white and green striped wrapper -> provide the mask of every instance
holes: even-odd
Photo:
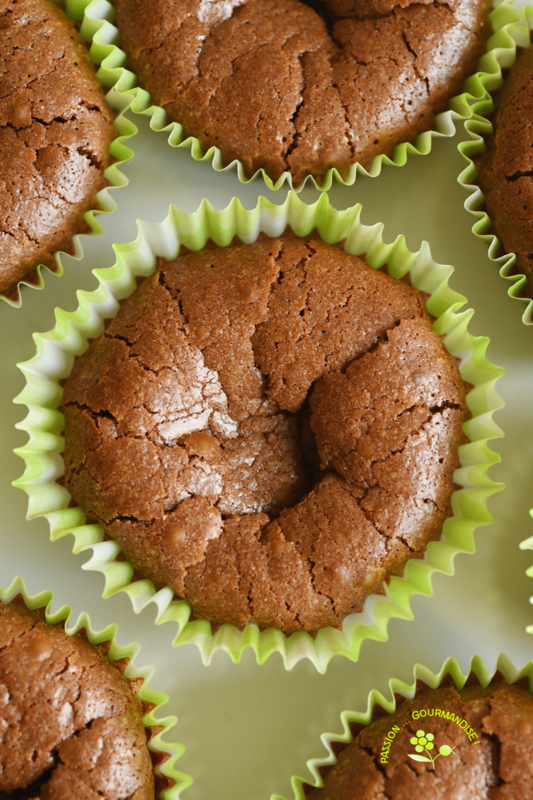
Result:
[[[101,572],[105,579],[104,597],[119,592],[127,592],[136,613],[153,603],[157,606],[156,624],[171,623],[174,646],[195,642],[206,665],[217,650],[224,650],[237,662],[246,648],[252,647],[260,664],[277,651],[289,670],[300,660],[307,657],[323,673],[334,654],[357,660],[364,639],[387,640],[387,621],[392,617],[412,619],[410,600],[413,594],[432,595],[432,573],[453,574],[456,553],[475,551],[473,530],[492,521],[487,509],[487,498],[502,487],[487,476],[488,468],[500,459],[489,447],[489,441],[503,434],[493,420],[493,413],[504,404],[495,389],[496,379],[504,373],[485,358],[488,338],[471,336],[467,326],[474,311],[463,308],[467,300],[448,286],[454,268],[435,263],[426,242],[416,254],[407,249],[403,235],[387,245],[382,238],[383,224],[362,225],[360,204],[345,211],[335,211],[324,193],[314,205],[305,205],[293,191],[282,205],[274,205],[262,197],[252,211],[245,210],[237,198],[219,212],[206,201],[190,216],[171,205],[167,218],[160,225],[138,221],[138,235],[134,243],[113,245],[117,261],[111,268],[94,270],[100,286],[93,292],[78,291],[79,307],[74,313],[56,309],[56,326],[48,333],[34,334],[37,351],[33,359],[20,365],[27,384],[15,402],[27,406],[29,415],[17,426],[29,434],[29,442],[15,451],[25,462],[25,474],[14,483],[28,493],[28,518],[46,517],[53,541],[72,534],[74,553],[86,552],[93,554],[83,568]],[[459,359],[462,378],[473,387],[467,398],[471,416],[463,426],[469,442],[459,447],[460,465],[453,478],[459,488],[452,497],[453,515],[446,520],[441,540],[429,544],[424,559],[408,561],[403,577],[391,577],[383,595],[369,597],[362,613],[347,616],[341,629],[323,628],[314,635],[301,631],[287,635],[273,628],[261,630],[253,623],[240,630],[227,623],[214,632],[208,620],[190,620],[191,607],[168,586],[157,592],[150,580],[134,579],[134,566],[119,558],[120,544],[105,538],[102,526],[87,523],[81,508],[69,507],[70,494],[55,481],[63,474],[64,418],[60,410],[62,391],[60,382],[69,375],[75,360],[104,329],[104,319],[116,316],[120,301],[135,291],[136,279],[154,272],[157,258],[175,259],[182,244],[194,252],[203,248],[209,239],[221,247],[229,245],[236,236],[245,243],[255,241],[261,232],[272,237],[281,235],[288,225],[296,235],[304,236],[314,230],[326,243],[344,242],[344,249],[353,255],[364,255],[368,264],[377,269],[387,265],[389,274],[400,279],[408,273],[413,286],[429,295],[427,309],[436,319],[434,327],[453,356]]]
[[[470,194],[464,205],[475,219],[472,230],[475,235],[487,244],[489,258],[499,270],[501,276],[505,282],[502,287],[506,286],[508,295],[521,305],[522,321],[528,326],[533,325],[533,299],[521,296],[528,283],[525,275],[515,272],[516,253],[501,254],[501,245],[495,234],[490,232],[491,221],[486,211],[480,208],[484,201],[484,195],[476,183],[478,172],[473,159],[485,152],[485,139],[493,134],[493,127],[488,118],[494,110],[494,101],[490,93],[484,98],[472,104],[472,116],[464,123],[470,137],[458,145],[459,150],[468,164],[458,177],[458,181]],[[487,77],[484,85],[491,94],[501,88],[504,79],[501,70],[512,67],[517,57],[517,48],[525,48],[531,45],[531,30],[533,26],[533,7],[526,6],[523,13],[511,6],[503,5],[498,9],[502,25],[493,36],[491,42],[494,50],[487,55]]]

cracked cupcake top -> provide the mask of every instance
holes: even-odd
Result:
[[[130,66],[158,105],[165,107],[170,118],[183,124],[186,134],[196,136],[205,148],[220,147],[225,163],[240,159],[249,177],[263,167],[273,180],[289,169],[297,185],[309,174],[317,176],[333,166],[345,175],[351,163],[360,162],[367,168],[375,154],[392,154],[395,143],[414,140],[419,132],[431,129],[434,115],[446,109],[448,99],[461,90],[464,80],[474,69],[483,49],[488,2],[480,0],[244,0],[115,0],[121,44],[128,56]]]
[[[118,669],[105,659],[101,648],[93,647],[78,635],[68,637],[63,630],[47,625],[38,613],[30,611],[21,604],[4,605],[0,603],[0,796],[32,800],[70,800],[77,797],[86,800],[146,800],[154,798],[154,777],[142,716],[142,704],[135,695],[135,683],[124,679]]]
[[[89,517],[102,523],[140,573],[159,586],[169,584],[193,605],[194,612],[215,622],[243,625],[250,621],[288,631],[338,625],[349,612],[361,610],[365,598],[380,587],[387,574],[400,573],[408,557],[421,555],[429,539],[436,538],[448,513],[465,406],[464,389],[456,364],[432,329],[419,294],[409,286],[367,266],[363,261],[319,240],[285,237],[187,254],[160,266],[124,304],[105,332],[76,363],[65,386],[63,404],[66,420],[65,485]]]
[[[70,249],[72,236],[83,228],[83,212],[96,204],[95,195],[104,185],[104,174],[113,132],[111,111],[106,103],[87,51],[72,22],[51,0],[0,0],[0,291],[5,292],[40,263],[53,265],[52,253],[61,249]]]
[[[359,731],[350,745],[343,749],[334,765],[321,769],[325,788],[312,790],[307,796],[309,800],[463,800],[528,800],[531,796],[533,773],[531,754],[533,747],[533,698],[525,685],[509,685],[499,678],[493,680],[488,688],[472,685],[458,691],[454,686],[418,690],[414,699],[402,701],[398,710],[391,715],[385,714],[366,726],[356,726]]]
[[[497,112],[493,122],[494,136],[486,138],[487,150],[481,163],[479,184],[485,195],[486,205],[494,230],[508,253],[517,253],[517,269],[528,277],[528,294],[533,297],[533,77],[533,47],[528,47],[520,54],[497,97],[496,106]]]

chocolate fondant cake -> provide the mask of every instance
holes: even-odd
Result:
[[[142,723],[143,710],[133,686],[105,656],[101,648],[93,647],[79,635],[67,636],[63,630],[46,624],[41,615],[15,603],[6,605],[0,603],[0,797],[52,800],[66,800],[71,798],[119,800],[154,800],[154,775],[144,727]]]
[[[240,159],[249,177],[262,167],[274,180],[287,169],[298,184],[309,174],[318,175],[335,166],[343,176],[354,161],[368,167],[376,154],[392,155],[395,143],[414,140],[419,132],[431,129],[435,114],[446,109],[449,98],[459,92],[483,51],[489,4],[484,0],[447,0],[435,2],[412,0],[190,0],[115,0],[121,43],[142,86],[150,92],[155,103],[165,108],[170,118],[183,124],[186,134],[198,137],[204,148],[219,146],[225,163]]]
[[[40,264],[52,265],[54,251],[71,248],[72,235],[83,229],[83,213],[89,208],[96,207],[95,193],[104,186],[104,171],[107,165],[110,143],[113,136],[112,113],[106,102],[86,48],[73,23],[51,0],[0,0],[0,270],[0,291],[5,292]]]
[[[527,688],[497,680],[488,687],[470,686],[459,691],[454,686],[417,691],[414,700],[405,700],[394,714],[382,716],[360,730],[350,745],[341,752],[335,765],[325,770],[324,788],[311,790],[307,800],[427,800],[482,800],[529,800],[533,783],[531,756],[533,745],[533,698]]]
[[[519,56],[498,96],[497,111],[494,121],[494,135],[487,140],[487,150],[481,165],[479,183],[485,195],[487,209],[495,231],[507,252],[517,254],[517,269],[528,277],[528,295],[533,296],[533,88],[533,48],[529,47]]]
[[[379,589],[387,574],[401,574],[408,558],[422,555],[429,540],[437,538],[449,512],[465,405],[464,386],[454,361],[432,328],[419,292],[332,245],[287,235],[282,238],[186,254],[171,262],[161,261],[158,268],[121,307],[117,317],[77,362],[65,386],[63,404],[66,419],[65,486],[89,517],[102,523],[140,574],[190,600],[196,615],[241,626],[250,621],[288,631],[338,625],[348,613],[361,610],[367,595]]]

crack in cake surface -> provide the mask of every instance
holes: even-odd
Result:
[[[320,770],[325,784],[322,788],[311,788],[306,794],[312,800],[379,800],[386,796],[390,800],[428,796],[437,800],[477,800],[481,798],[512,798],[516,800],[527,800],[530,794],[532,771],[528,755],[532,745],[533,717],[533,700],[526,684],[508,685],[498,672],[486,688],[479,685],[478,679],[471,675],[463,689],[445,683],[435,690],[419,684],[412,700],[397,696],[398,706],[395,712],[372,719],[368,725],[360,725],[353,741],[338,751],[335,763]],[[420,728],[434,736],[434,754],[445,743],[452,752],[432,765],[412,761],[408,755],[413,753],[413,738]],[[397,731],[392,743],[384,758],[383,748],[391,729]],[[466,724],[472,733],[471,738],[465,731]],[[415,716],[426,711],[427,716]]]
[[[206,150],[213,145],[221,148],[225,164],[239,158],[249,177],[262,167],[274,180],[288,168],[297,184],[309,174],[319,176],[332,166],[345,175],[350,165],[358,160],[366,168],[379,152],[391,156],[395,143],[414,140],[420,131],[431,129],[435,115],[446,108],[449,97],[459,92],[482,52],[488,6],[476,0],[304,0],[246,0],[232,5],[218,4],[223,12],[212,24],[202,17],[200,0],[181,3],[165,1],[161,7],[147,0],[133,4],[116,0],[117,20],[122,44],[142,86],[150,91],[156,103],[164,107],[172,119],[182,123],[187,134],[198,137]]]
[[[45,0],[27,0],[23,3],[12,0],[3,0],[0,4],[3,22],[0,32],[0,170],[2,174],[2,190],[0,194],[0,262],[0,291],[6,291],[42,260],[48,265],[53,251],[71,247],[72,234],[82,231],[84,211],[94,206],[96,192],[104,187],[104,173],[113,132],[110,110],[106,103],[86,49],[74,26],[61,10]]]
[[[428,541],[437,536],[448,511],[465,403],[463,386],[455,364],[432,329],[418,293],[335,248],[316,240],[289,237],[187,255],[170,264],[164,262],[123,306],[106,331],[77,362],[63,394],[66,417],[66,486],[88,515],[100,521],[121,543],[127,557],[159,586],[169,582],[180,596],[190,599],[197,614],[243,626],[249,619],[288,630],[338,624],[347,613],[360,609],[367,595],[378,589],[387,573],[400,573],[407,558],[422,553]]]
[[[141,701],[136,697],[134,684],[123,678],[120,672],[105,659],[102,648],[93,648],[79,635],[68,637],[62,629],[47,625],[39,613],[27,610],[21,603],[15,602],[9,605],[0,604],[0,797],[16,800],[72,797],[73,790],[84,797],[104,796],[110,800],[147,800],[154,797],[154,780],[152,763],[147,746],[147,736],[141,720],[143,712]]]

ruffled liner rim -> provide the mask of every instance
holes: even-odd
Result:
[[[458,182],[470,193],[463,206],[476,219],[471,229],[475,236],[487,244],[489,258],[499,269],[500,276],[508,283],[507,295],[522,304],[522,322],[528,326],[533,325],[533,299],[525,295],[527,287],[527,277],[516,270],[516,253],[505,253],[498,238],[491,230],[491,221],[485,209],[481,207],[486,199],[476,182],[479,174],[473,159],[485,152],[485,138],[493,133],[493,126],[488,118],[494,111],[494,103],[492,95],[500,89],[504,79],[502,70],[510,68],[516,61],[518,48],[528,47],[531,43],[530,31],[533,27],[533,7],[526,6],[519,19],[513,21],[503,27],[494,37],[494,71],[484,84],[490,94],[471,105],[472,115],[464,124],[470,138],[458,144],[458,149],[467,164],[458,177]],[[500,9],[502,13],[508,11],[503,5]]]

